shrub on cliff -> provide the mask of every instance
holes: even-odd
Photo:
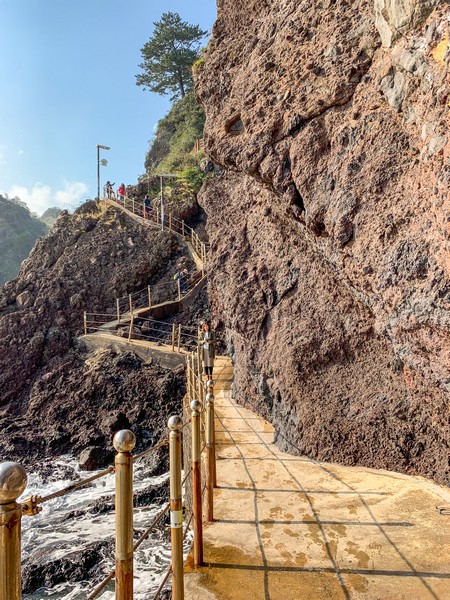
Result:
[[[192,92],[190,92],[181,100],[175,103],[165,117],[158,122],[157,131],[146,157],[145,164],[146,172],[150,175],[165,172],[176,172],[197,165],[203,157],[202,153],[195,155],[191,153],[196,141],[203,136],[205,117],[202,109],[196,102]]]

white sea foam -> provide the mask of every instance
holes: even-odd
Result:
[[[109,474],[88,486],[61,498],[56,498],[44,504],[42,513],[34,517],[24,517],[22,531],[22,555],[24,560],[38,549],[47,553],[51,562],[70,553],[82,550],[87,544],[113,538],[115,527],[113,511],[102,514],[83,514],[65,519],[70,512],[81,511],[95,500],[103,496],[108,496],[112,502],[114,493],[114,474]],[[169,536],[161,534],[160,530],[151,534],[135,553],[134,562],[134,587],[136,600],[149,600],[158,587],[170,564],[170,543]],[[45,600],[49,599],[82,600],[93,590],[93,583],[88,581],[77,583],[65,583],[31,594],[24,594],[24,600]],[[47,495],[71,484],[67,480],[61,479],[46,484],[38,474],[30,474],[25,496],[32,494]],[[148,507],[136,508],[134,512],[134,528],[140,532],[146,528],[161,510],[160,506],[152,505]],[[146,468],[138,463],[135,467],[134,482],[135,491],[142,490],[152,484],[158,484],[168,480],[168,473],[154,478],[143,477]],[[86,477],[87,473],[81,472],[72,458],[63,459],[55,463],[55,473],[62,472],[69,466],[79,473],[80,477]],[[106,575],[114,566],[114,557],[112,552],[101,563],[102,570]],[[110,583],[106,589],[97,597],[103,600],[114,600],[114,583]],[[186,550],[190,542],[189,536],[186,543]]]

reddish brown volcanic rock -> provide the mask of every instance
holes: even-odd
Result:
[[[210,294],[217,318],[224,322],[235,361],[238,399],[257,408],[278,427],[280,445],[324,459],[424,474],[449,483],[450,315],[450,204],[448,190],[450,180],[449,103],[449,28],[447,3],[421,2],[421,10],[402,15],[402,4],[393,1],[382,25],[372,3],[337,1],[307,2],[255,0],[244,4],[223,0],[219,4],[219,16],[203,63],[197,70],[196,92],[206,111],[206,148],[212,160],[229,172],[207,183],[201,200],[208,214],[208,231],[212,247],[210,258]],[[390,36],[385,33],[389,23],[403,24]]]

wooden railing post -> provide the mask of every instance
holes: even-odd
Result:
[[[181,234],[184,239],[185,233],[185,224],[184,220],[182,220],[181,229]]]
[[[85,310],[84,313],[83,317],[84,323],[84,334],[87,335],[87,315]]]
[[[118,453],[115,458],[115,479],[116,483],[115,502],[116,526],[116,592],[115,596],[116,600],[133,600],[133,458],[131,453],[136,443],[135,434],[129,430],[122,430],[115,434],[113,442],[114,447]]]
[[[172,230],[172,213],[169,213],[169,230]]]
[[[120,302],[118,297],[116,300],[116,303],[117,319],[120,324]]]
[[[135,201],[133,196],[132,201],[132,213],[135,214]]]
[[[177,282],[178,296],[178,300],[181,300],[181,288],[180,279],[178,279]]]
[[[27,474],[22,466],[13,462],[5,462],[0,464],[0,600],[21,600],[21,528],[22,506],[16,501],[25,489],[27,482]]]
[[[170,513],[171,535],[172,569],[172,600],[184,600],[183,561],[183,522],[182,499],[181,456],[181,441],[182,419],[178,416],[171,416],[168,421],[169,435],[170,490]]]
[[[151,286],[149,284],[148,286],[148,300],[149,308],[151,308],[152,304],[151,290]]]
[[[193,526],[194,540],[194,566],[199,568],[203,563],[203,542],[202,519],[202,501],[201,470],[200,466],[201,456],[200,431],[200,417],[202,406],[200,400],[193,400],[190,405],[192,412],[192,471],[193,475],[192,486]]]
[[[131,294],[127,295],[129,296],[129,308],[131,314],[133,311],[132,298]]]

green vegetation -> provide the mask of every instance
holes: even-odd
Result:
[[[31,214],[26,204],[17,199],[10,199],[0,196],[0,285],[17,276],[21,262],[27,257],[37,238],[46,234],[48,230],[47,225]]]
[[[183,99],[175,103],[167,115],[159,121],[155,137],[147,154],[145,162],[146,170],[149,176],[154,176],[160,173],[174,173],[179,174],[181,179],[191,186],[195,193],[200,187],[204,177],[199,165],[205,158],[203,151],[193,152],[196,142],[203,137],[204,114],[201,108],[196,104],[193,92],[189,92]]]
[[[193,84],[191,67],[198,57],[201,41],[205,36],[207,32],[201,30],[199,26],[194,26],[182,21],[180,15],[176,13],[168,12],[163,14],[160,21],[154,23],[154,31],[148,42],[142,47],[141,52],[144,62],[138,66],[145,72],[136,76],[136,84],[161,95],[172,94],[171,100],[185,97],[186,93],[191,89]]]

